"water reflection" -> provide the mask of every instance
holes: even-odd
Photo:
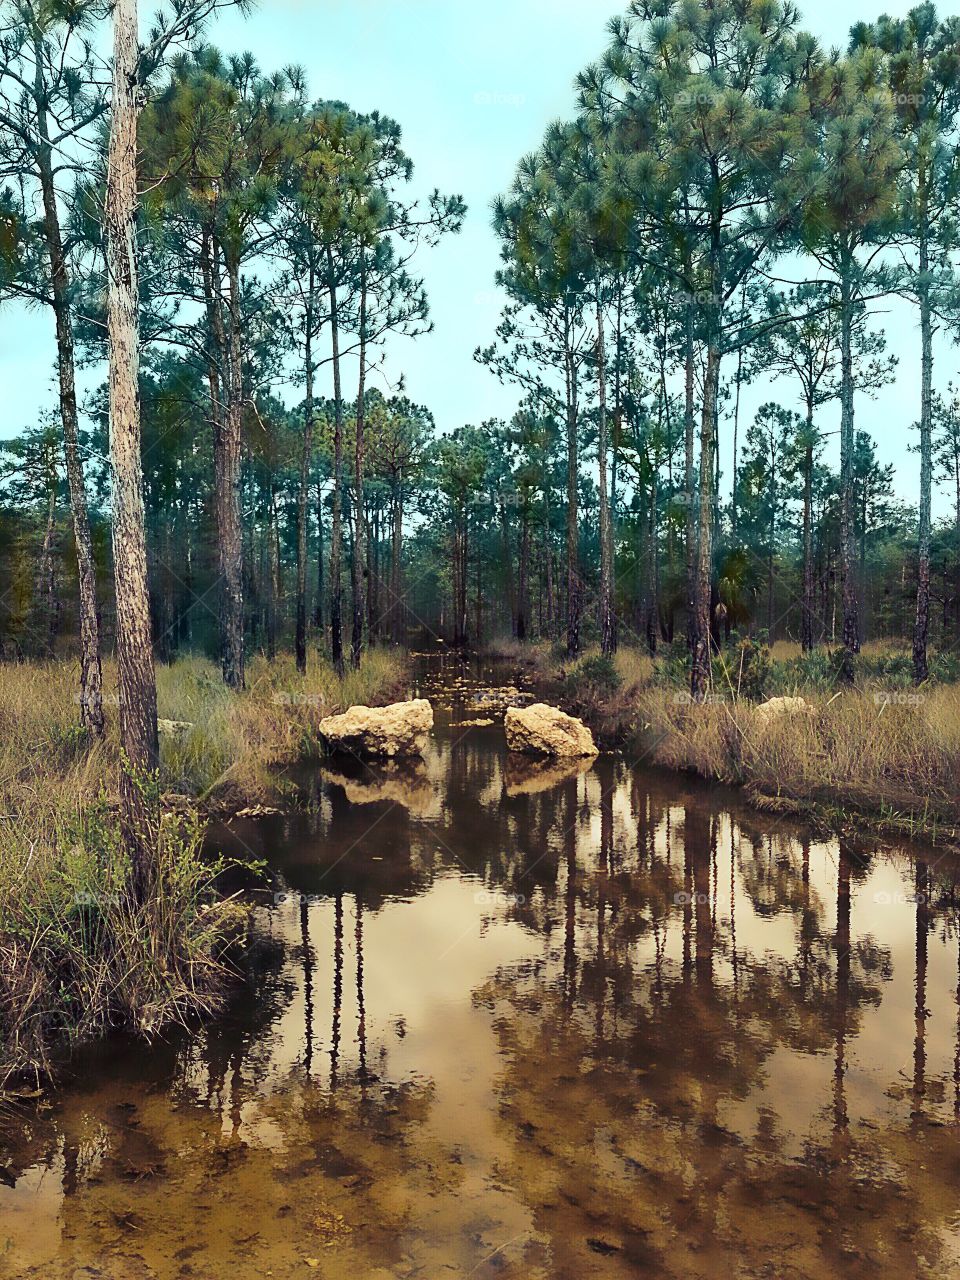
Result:
[[[577,1280],[585,1276],[713,1277],[722,1273],[810,1276],[960,1275],[958,1123],[960,1119],[960,940],[957,873],[948,859],[817,838],[742,809],[731,796],[647,773],[606,755],[573,769],[536,769],[505,757],[498,727],[457,727],[482,684],[459,668],[424,672],[423,688],[443,702],[436,743],[421,769],[333,777],[318,767],[304,772],[302,808],[237,830],[235,837],[269,858],[278,875],[278,901],[258,912],[258,956],[250,983],[219,1023],[143,1051],[121,1042],[84,1055],[48,1110],[5,1117],[3,1160],[13,1187],[0,1187],[0,1276],[72,1277],[402,1276]]]

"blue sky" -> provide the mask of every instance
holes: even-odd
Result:
[[[406,150],[416,164],[414,187],[425,193],[435,187],[464,195],[469,209],[463,232],[418,259],[417,267],[426,279],[436,331],[415,341],[396,339],[389,353],[383,390],[403,372],[408,394],[432,407],[441,430],[512,412],[518,395],[472,361],[474,347],[490,342],[502,302],[492,281],[498,265],[497,243],[490,228],[490,201],[509,185],[518,157],[536,147],[549,121],[572,113],[574,75],[606,47],[606,20],[619,9],[605,0],[384,0],[262,0],[251,17],[222,13],[207,34],[226,52],[252,51],[265,71],[294,62],[306,67],[312,96],[343,99],[360,112],[377,108],[401,122]],[[908,428],[917,416],[918,342],[913,311],[893,303],[885,320],[891,347],[900,357],[899,379],[876,400],[857,403],[858,424],[875,435],[882,460],[897,464],[899,493],[912,500],[917,493],[915,456],[907,452]],[[0,435],[12,435],[52,402],[52,317],[6,307],[0,314],[0,378],[5,406]],[[818,1],[801,6],[804,24],[826,45],[845,44],[850,22],[882,11],[904,14],[911,5],[888,0],[874,8]],[[934,382],[943,387],[957,366],[956,347],[941,342]],[[744,393],[742,424],[773,390],[762,383]],[[794,391],[783,384],[774,393],[786,403]],[[730,476],[724,442],[723,469]]]

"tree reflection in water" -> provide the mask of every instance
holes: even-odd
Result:
[[[234,832],[270,862],[287,897],[257,915],[258,950],[247,982],[222,1020],[151,1048],[118,1042],[78,1055],[50,1108],[4,1116],[4,1163],[13,1188],[0,1187],[0,1276],[134,1278],[342,1275],[581,1280],[582,1276],[634,1277],[959,1275],[957,1126],[960,1121],[960,961],[956,878],[946,859],[814,837],[741,808],[734,797],[601,756],[593,765],[542,770],[504,756],[499,728],[448,729],[478,685],[461,669],[426,676],[452,692],[430,756],[415,770],[304,770],[299,809]]]

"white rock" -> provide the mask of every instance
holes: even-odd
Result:
[[[508,749],[516,752],[554,757],[591,757],[599,754],[591,733],[581,720],[568,715],[557,708],[541,703],[535,703],[527,707],[512,707],[507,710],[504,722]]]
[[[158,732],[159,736],[180,737],[184,736],[195,727],[192,722],[188,722],[159,718],[157,722]]]
[[[779,719],[785,716],[794,716],[800,714],[810,715],[816,709],[802,697],[774,697],[756,707],[755,712],[756,718],[763,724],[767,724],[771,721]]]
[[[381,707],[353,706],[344,713],[324,718],[319,722],[318,731],[329,750],[364,757],[392,757],[422,755],[434,721],[432,705],[424,698]]]

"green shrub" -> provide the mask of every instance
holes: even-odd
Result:
[[[607,700],[617,693],[623,682],[612,658],[597,654],[586,657],[567,673],[567,689],[569,696],[576,701],[590,704]]]

